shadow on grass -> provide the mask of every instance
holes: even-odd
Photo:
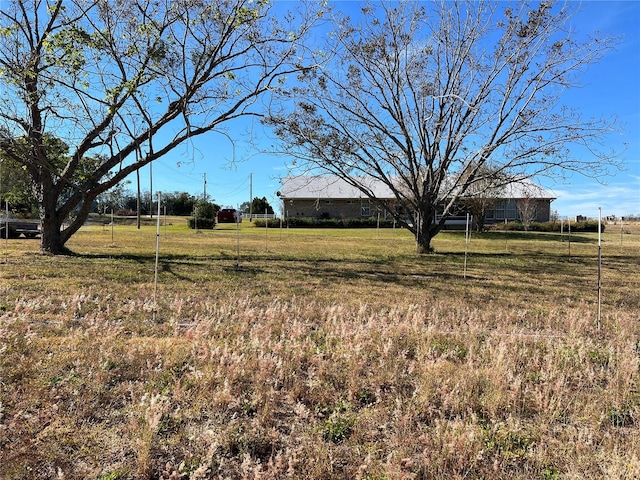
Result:
[[[538,241],[547,242],[566,242],[570,240],[573,243],[582,243],[587,244],[592,243],[597,243],[597,236],[587,236],[580,233],[573,233],[570,235],[567,233],[562,234],[558,232],[532,232],[514,231],[502,232],[498,231],[484,232],[475,232],[471,232],[471,237],[485,240],[506,241],[530,241],[534,242]],[[452,236],[465,237],[465,231],[446,231],[445,234]]]
[[[178,253],[161,253],[160,262],[161,273],[176,280],[196,283],[209,282],[219,274],[240,283],[254,277],[265,276],[264,281],[269,281],[297,283],[312,278],[343,285],[351,281],[358,282],[373,281],[377,288],[384,288],[384,284],[392,286],[443,289],[449,284],[460,285],[467,282],[490,284],[495,283],[507,272],[520,279],[517,288],[526,288],[545,276],[555,277],[554,282],[580,283],[585,275],[591,275],[597,266],[597,255],[579,255],[571,256],[555,250],[547,251],[513,253],[505,252],[472,252],[468,254],[468,272],[463,272],[465,252],[450,252],[432,255],[399,255],[394,257],[357,259],[324,257],[300,258],[286,254],[263,254],[245,255],[238,258],[222,252],[214,254],[198,255]],[[119,261],[129,262],[151,268],[155,260],[155,253],[137,254],[120,254],[96,253],[78,255],[82,260],[107,259],[115,263]],[[628,269],[640,264],[640,259],[629,254],[605,259],[604,268],[618,269],[622,267]],[[509,232],[509,239],[559,240],[557,235],[519,232]],[[483,238],[504,239],[504,233],[482,233]],[[575,236],[585,243],[596,243],[597,239]]]

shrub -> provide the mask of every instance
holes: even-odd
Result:
[[[282,225],[294,228],[375,228],[379,226],[381,228],[392,228],[395,222],[391,219],[380,219],[378,223],[378,219],[373,217],[367,218],[328,218],[296,217],[290,217],[283,220]],[[258,219],[254,221],[255,226],[264,227],[267,221],[269,228],[280,227],[280,219]]]
[[[572,223],[571,226],[571,231],[580,232],[598,232],[598,222],[594,220],[587,220],[587,221]],[[605,225],[601,223],[601,232],[605,232]]]
[[[219,206],[211,202],[200,200],[195,203],[194,207],[194,211],[196,218],[201,219],[211,219],[215,218],[218,210],[219,210]]]
[[[216,214],[220,207],[215,204],[207,201],[201,200],[194,205],[194,217],[187,220],[189,228],[194,229],[196,228],[201,229],[214,229],[216,222]]]
[[[195,218],[187,218],[187,222],[190,229],[212,229],[215,227],[216,223],[214,219],[197,219],[197,225]]]
[[[563,227],[565,232],[569,230],[566,224],[564,224],[564,228],[560,222],[534,222],[529,225],[528,231],[539,232],[545,232],[560,233]],[[598,230],[598,221],[594,220],[588,220],[580,222],[571,222],[571,231],[576,233],[597,232]],[[489,227],[494,230],[521,231],[525,231],[524,225],[520,222],[510,222],[506,224],[501,223],[497,223]],[[605,232],[605,225],[601,223],[601,231]]]

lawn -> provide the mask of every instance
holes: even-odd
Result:
[[[435,255],[416,255],[415,241],[402,229],[319,230],[220,225],[214,230],[188,230],[184,218],[163,219],[158,238],[153,220],[142,226],[92,224],[82,228],[68,244],[76,256],[41,256],[37,239],[0,241],[0,479],[195,479],[199,478],[262,479],[363,479],[516,478],[527,479],[640,478],[640,226],[620,232],[612,225],[602,237],[601,304],[598,309],[598,234],[474,233],[467,246],[463,232],[444,232],[434,239]],[[159,246],[156,278],[156,239]]]

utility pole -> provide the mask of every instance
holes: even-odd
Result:
[[[207,194],[206,190],[207,182],[206,177],[206,173],[207,172],[203,173],[204,184],[204,188],[203,199],[205,202],[207,199]]]
[[[250,173],[250,190],[249,209],[249,220],[251,223],[252,219],[252,198],[253,200],[252,191],[252,173]]]

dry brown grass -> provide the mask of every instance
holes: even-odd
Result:
[[[602,327],[596,325],[597,248],[595,235],[574,236],[570,249],[557,235],[489,234],[472,238],[465,279],[462,234],[442,234],[435,243],[438,255],[418,257],[412,241],[404,231],[264,231],[243,225],[238,259],[234,226],[195,235],[176,223],[162,231],[158,297],[153,301],[155,228],[118,227],[113,246],[109,229],[85,228],[69,245],[79,255],[62,258],[38,255],[36,241],[12,241],[0,247],[9,263],[1,265],[0,368],[0,479],[163,479],[231,478],[264,479],[613,478],[640,478],[640,274],[640,237],[634,234],[605,233],[603,247]]]

